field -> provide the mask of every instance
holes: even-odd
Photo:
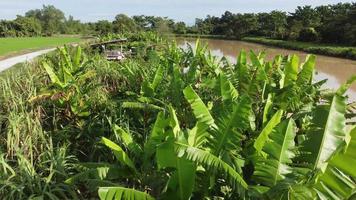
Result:
[[[356,79],[354,75],[336,91],[320,89],[325,82],[312,82],[316,56],[310,55],[303,61],[294,55],[288,56],[276,56],[273,61],[265,61],[265,53],[240,51],[236,64],[213,56],[198,39],[194,47],[180,48],[173,41],[162,39],[152,32],[116,35],[101,38],[102,41],[124,37],[129,40],[121,47],[130,53],[126,59],[120,62],[109,61],[99,53],[85,45],[73,47],[62,48],[31,63],[19,65],[0,74],[0,197],[7,200],[28,199],[52,199],[150,200],[155,199],[169,200],[210,199],[353,199],[355,195],[356,132],[355,123],[355,104],[349,104],[345,93]]]
[[[45,48],[61,46],[61,45],[69,43],[76,43],[82,40],[78,37],[21,37],[19,38],[0,38],[0,60],[2,56],[3,57],[6,57],[10,55],[41,49]]]

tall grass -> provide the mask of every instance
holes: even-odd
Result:
[[[0,89],[1,93],[0,98],[0,155],[0,176],[1,180],[0,187],[0,197],[7,199],[23,199],[27,198],[56,199],[66,198],[73,195],[68,194],[72,190],[61,183],[67,176],[67,171],[71,162],[73,162],[73,157],[67,155],[67,146],[54,146],[51,137],[43,129],[42,121],[45,120],[45,113],[40,105],[31,105],[28,100],[33,96],[37,95],[43,85],[45,79],[43,70],[39,68],[37,62],[29,63],[21,64],[1,74],[0,81]]]

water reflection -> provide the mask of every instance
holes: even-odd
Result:
[[[230,59],[232,62],[236,62],[236,57],[241,49],[243,49],[247,51],[251,50],[259,52],[261,51],[265,51],[267,55],[266,57],[268,61],[272,59],[277,55],[282,54],[282,55],[295,54],[300,57],[300,62],[304,61],[307,54],[300,51],[290,50],[278,48],[257,44],[239,41],[226,40],[208,39],[202,39],[203,42],[207,43],[213,54],[217,56],[224,56]],[[317,81],[325,79],[328,79],[328,81],[324,86],[325,88],[336,89],[349,78],[354,74],[356,74],[356,61],[345,59],[326,56],[318,55],[316,61],[316,71],[315,80]],[[177,39],[178,44],[183,45],[189,44],[194,45],[196,39],[181,38]],[[352,101],[356,101],[356,84],[353,84],[350,89],[347,93]]]

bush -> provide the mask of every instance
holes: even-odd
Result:
[[[299,41],[309,42],[313,42],[318,41],[319,37],[319,36],[315,29],[313,28],[303,28],[300,32],[298,38]]]

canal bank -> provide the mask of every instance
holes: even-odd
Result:
[[[284,49],[265,45],[242,41],[231,40],[213,39],[201,39],[202,42],[206,43],[213,54],[219,57],[225,56],[227,58],[232,62],[236,62],[236,58],[239,52],[243,49],[246,51],[253,50],[251,51],[259,52],[263,51],[266,52],[266,59],[271,60],[277,55],[289,55],[294,54],[300,56],[300,63],[304,62],[305,58],[308,54],[308,53],[301,51]],[[315,81],[319,81],[321,80],[328,79],[328,82],[324,86],[325,88],[330,89],[336,89],[342,84],[346,82],[352,75],[356,74],[356,61],[348,59],[333,57],[328,56],[318,55],[316,60],[316,64]],[[177,38],[177,43],[183,47],[188,44],[194,46],[195,44],[196,38]],[[351,100],[356,101],[356,83],[349,88],[348,95],[350,96]]]
[[[241,41],[250,42],[260,44],[287,49],[294,50],[303,51],[309,53],[329,56],[354,60],[356,60],[356,47],[346,46],[339,46],[332,44],[325,44],[306,42],[290,41],[273,39],[260,37],[245,37],[241,39],[237,39],[232,37],[228,37],[223,35],[210,35],[188,34],[184,34],[178,35],[176,33],[175,37],[180,38],[192,38],[213,39],[226,40]]]

